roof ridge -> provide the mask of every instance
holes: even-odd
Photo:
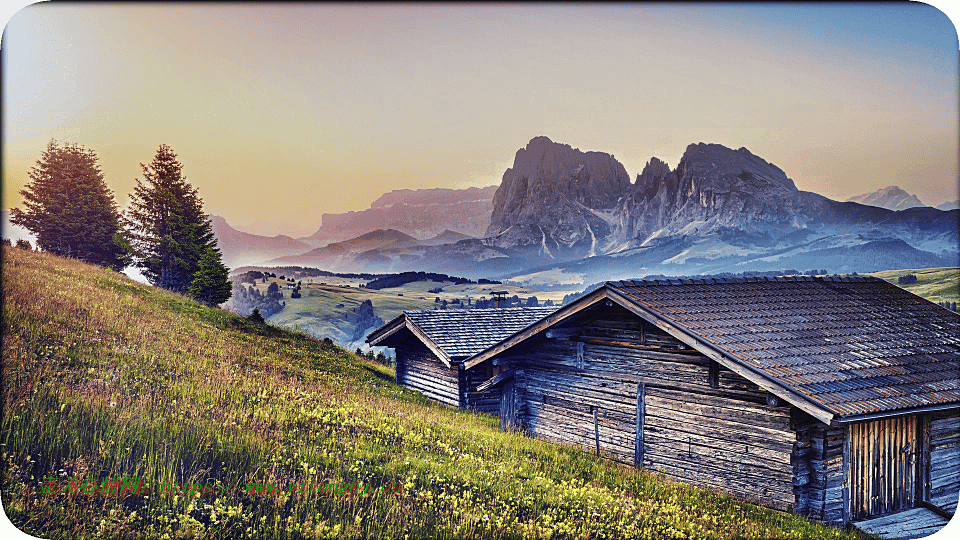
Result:
[[[835,275],[816,276],[802,275],[768,276],[720,277],[692,277],[640,280],[629,280],[607,281],[604,284],[616,288],[628,287],[659,286],[729,284],[770,282],[779,283],[814,282],[886,282],[882,278],[871,276],[849,275]]]

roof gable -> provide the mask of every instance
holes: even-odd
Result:
[[[381,343],[401,328],[407,327],[436,354],[449,365],[452,361],[473,356],[555,311],[557,307],[516,307],[512,308],[471,309],[454,309],[419,311],[407,311],[371,334],[366,341],[374,346]]]
[[[848,420],[891,411],[960,405],[960,316],[879,279],[858,277],[828,278],[781,278],[713,279],[612,282],[464,362],[470,368],[602,300],[612,300],[765,389],[827,422],[836,417]]]

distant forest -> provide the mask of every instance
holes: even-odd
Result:
[[[481,278],[477,281],[470,280],[462,277],[450,276],[444,274],[421,272],[405,272],[397,274],[392,274],[380,277],[371,281],[364,286],[368,289],[377,290],[388,288],[399,287],[409,283],[423,281],[446,282],[452,282],[457,285],[466,284],[500,284],[501,282]]]
[[[335,277],[351,279],[373,280],[390,274],[360,273],[337,273],[310,267],[294,266],[266,267],[267,266],[243,266],[232,271],[234,275],[253,272],[266,273],[284,274],[292,278],[301,279],[305,277]]]

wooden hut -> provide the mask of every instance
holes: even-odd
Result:
[[[406,311],[369,335],[367,339],[368,344],[391,347],[396,351],[396,379],[398,384],[418,391],[430,398],[447,405],[495,413],[499,411],[499,391],[478,392],[476,388],[479,383],[491,377],[490,367],[480,367],[468,373],[462,369],[462,361],[495,344],[555,311],[557,307],[517,307],[482,309],[450,309],[423,311]]]
[[[463,362],[469,372],[491,364],[496,371],[478,390],[501,389],[501,426],[522,428],[531,436],[580,445],[607,457],[691,483],[716,488],[759,503],[837,525],[910,509],[921,509],[926,517],[913,524],[913,532],[931,532],[956,511],[960,481],[960,316],[879,279],[858,277],[614,281]]]

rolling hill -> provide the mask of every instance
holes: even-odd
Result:
[[[304,335],[258,324],[176,295],[139,284],[114,272],[45,254],[3,247],[3,414],[0,425],[5,473],[1,483],[4,511],[18,528],[41,537],[178,538],[615,538],[632,537],[665,538],[863,538],[855,533],[820,527],[795,516],[771,511],[706,490],[665,481],[654,474],[620,467],[580,450],[497,431],[495,418],[438,406],[393,384],[389,369]]]

